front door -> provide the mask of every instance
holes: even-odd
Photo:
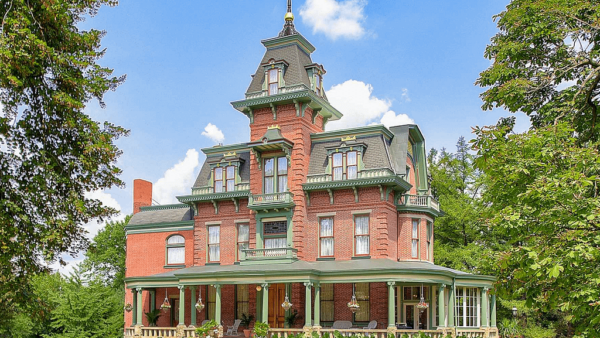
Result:
[[[269,287],[269,311],[268,322],[271,328],[283,328],[285,323],[285,310],[280,306],[284,301],[285,296],[286,292],[286,284],[271,284]]]
[[[173,298],[171,298],[170,301],[171,306],[170,317],[170,321],[171,327],[176,327],[179,323],[179,299]]]
[[[410,304],[405,304],[405,321],[407,325],[413,329],[418,330],[428,330],[428,310],[418,310],[414,304],[408,305]]]

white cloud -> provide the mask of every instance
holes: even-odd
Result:
[[[176,196],[179,195],[188,194],[195,180],[194,173],[199,164],[199,153],[194,149],[189,149],[186,154],[185,158],[166,171],[162,178],[161,178],[153,185],[153,199],[161,204],[165,204],[178,203]]]
[[[396,115],[396,113],[390,109],[392,105],[392,101],[378,98],[372,95],[373,89],[372,85],[359,81],[353,80],[349,80],[341,84],[333,86],[326,94],[331,104],[339,110],[344,116],[339,120],[327,124],[327,129],[332,130],[363,126],[367,124],[383,124],[389,126],[405,124],[415,122],[405,114]],[[403,90],[400,99],[409,103],[408,90]]]
[[[362,25],[365,19],[364,8],[367,4],[367,0],[347,0],[343,1],[329,0],[307,0],[300,10],[300,14],[302,21],[313,29],[313,33],[324,33],[328,38],[335,40],[339,38],[358,39],[365,35],[365,30]]]
[[[201,134],[209,138],[215,142],[215,143],[219,143],[223,142],[225,138],[223,133],[217,126],[212,124],[213,123],[208,123],[208,124],[204,129],[204,130]]]
[[[119,211],[119,213],[111,218],[112,221],[118,221],[123,219],[126,217],[121,212],[121,207],[119,203],[110,194],[105,192],[101,190],[85,193],[85,197],[89,199],[96,199],[101,201],[104,206],[110,207],[115,209]],[[88,232],[87,236],[90,240],[97,234],[99,230],[103,228],[105,223],[99,223],[96,221],[92,221],[92,222],[85,224],[84,227]]]

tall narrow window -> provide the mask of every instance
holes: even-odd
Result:
[[[334,235],[333,222],[333,218],[320,218],[320,257],[334,257]]]
[[[456,287],[456,314],[457,326],[462,327],[479,327],[479,313],[478,309],[479,305],[479,288],[460,287]]]
[[[264,180],[264,192],[265,194],[269,194],[274,193],[274,163],[274,158],[268,158],[270,159],[265,159]]]
[[[347,179],[356,179],[357,177],[357,152],[355,151],[351,151],[347,153]]]
[[[223,192],[223,168],[219,167],[218,167],[214,169],[214,192],[216,193]]]
[[[419,221],[419,219],[412,220],[412,245],[411,254],[412,258],[418,258],[419,246]]]
[[[333,167],[332,165],[333,171],[332,169],[333,175],[333,180],[342,180],[343,178],[343,157],[342,153],[335,153],[332,155],[333,159]]]
[[[249,316],[249,291],[248,284],[236,284],[236,291],[235,295],[236,299],[236,318],[242,318],[242,314],[243,315]]]
[[[366,322],[370,320],[370,300],[369,283],[354,283],[354,291],[359,307],[358,311],[354,315],[354,322]]]
[[[185,240],[183,236],[177,235],[172,235],[167,240],[167,265],[174,264],[185,264]]]
[[[288,166],[287,157],[279,157],[277,160],[278,165],[278,169],[277,173],[278,177],[278,187],[277,191],[280,192],[285,192],[287,191],[288,183]]]
[[[315,78],[315,92],[319,94],[319,95],[323,95],[321,94],[322,86],[322,80],[320,75],[316,75]]]
[[[264,222],[263,225],[264,249],[285,249],[287,246],[287,221],[275,221],[271,222]],[[286,250],[268,250],[264,255],[277,256],[285,254]]]
[[[433,226],[432,222],[428,221],[427,222],[427,251],[426,256],[427,254],[427,260],[429,260],[431,259],[432,249],[432,236]]]
[[[321,284],[320,288],[321,288],[320,298],[321,300],[320,312],[321,316],[321,321],[326,322],[333,322],[335,317],[334,316],[335,307],[334,300],[334,284]]]
[[[215,319],[216,299],[216,290],[213,286],[207,285],[207,295],[208,293],[207,300],[207,318],[205,318],[209,320],[213,320]]]
[[[233,166],[228,166],[226,169],[227,179],[226,183],[226,187],[227,191],[234,191],[235,189],[235,167]]]
[[[362,255],[369,255],[370,251],[370,247],[369,224],[369,216],[355,216],[355,253],[357,256]]]
[[[208,226],[208,240],[209,262],[220,262],[220,226]]]
[[[279,72],[278,74],[278,69],[272,69],[268,71],[268,81],[269,95],[274,95],[278,93],[278,78]]]
[[[238,227],[237,245],[238,247],[238,261],[242,256],[242,250],[249,249],[249,225],[247,224],[239,224]]]

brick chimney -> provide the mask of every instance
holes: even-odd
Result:
[[[133,196],[133,214],[140,212],[140,207],[145,206],[152,206],[152,183],[141,179],[134,179]]]

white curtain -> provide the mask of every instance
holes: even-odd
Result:
[[[279,238],[273,238],[265,239],[265,249],[286,248],[287,246],[287,238],[283,237]],[[278,256],[285,255],[286,251],[287,250],[270,250],[266,252],[265,253],[266,256]]]
[[[168,248],[167,255],[167,264],[184,264],[185,262],[185,248],[183,247],[176,247],[172,248]]]
[[[172,236],[168,238],[167,244],[184,244],[185,242],[185,240],[183,236],[175,235],[177,236]]]
[[[355,218],[355,222],[356,230],[355,228],[356,242],[356,254],[360,255],[364,255],[369,254],[369,235],[368,237],[369,231],[369,216],[360,216]]]
[[[326,238],[321,238],[321,256],[333,256],[334,252],[333,224],[333,219],[329,218],[321,218],[320,236]]]
[[[334,154],[333,155],[333,180],[341,180],[342,178],[343,173],[342,160],[342,154],[340,153],[336,153]]]
[[[264,180],[264,185],[265,183],[264,189],[264,193],[266,194],[270,194],[274,192],[274,186],[273,182],[274,178],[272,177],[265,177]]]
[[[278,176],[278,192],[283,193],[283,192],[287,192],[287,184],[288,186],[287,179],[287,175],[283,176]]]
[[[357,166],[348,166],[347,169],[348,172],[347,177],[349,179],[356,179],[357,177]]]
[[[245,224],[240,224],[238,227],[238,242],[248,242],[249,240],[249,225]]]
[[[219,261],[220,259],[220,227],[218,226],[211,226],[207,229],[209,229],[209,261]]]

